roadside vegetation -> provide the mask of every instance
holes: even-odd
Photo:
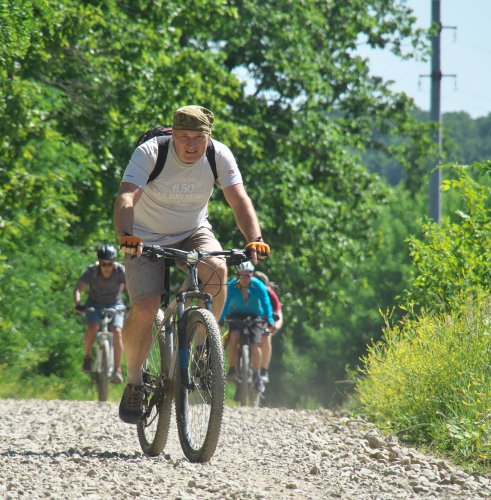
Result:
[[[411,239],[411,253],[415,268],[413,280],[405,295],[404,318],[393,323],[389,314],[385,315],[386,324],[382,340],[371,345],[362,360],[356,388],[361,408],[381,427],[412,443],[423,444],[438,452],[451,456],[458,461],[491,470],[491,344],[491,200],[490,163],[465,167],[449,166],[454,178],[446,182],[444,188],[452,192],[457,208],[453,217],[446,217],[441,225],[426,223],[422,240]]]
[[[432,443],[443,431],[432,431],[426,419],[392,407],[381,390],[392,391],[388,366],[402,375],[416,369],[416,354],[407,354],[413,343],[421,350],[416,379],[427,380],[423,345],[437,342],[443,358],[445,345],[434,339],[450,337],[474,318],[485,318],[489,291],[489,172],[491,115],[474,120],[464,113],[444,115],[443,162],[459,162],[444,168],[443,225],[437,226],[426,220],[428,171],[438,162],[432,124],[407,95],[392,90],[391,84],[372,74],[368,62],[356,53],[360,44],[391,51],[398,57],[424,57],[429,51],[428,32],[417,28],[408,2],[401,0],[328,1],[306,0],[248,0],[237,2],[206,0],[175,1],[73,0],[16,0],[0,10],[0,364],[0,397],[24,397],[96,399],[89,377],[81,373],[83,321],[73,310],[72,288],[83,269],[94,260],[99,243],[116,241],[111,212],[121,177],[139,134],[153,125],[170,123],[175,109],[186,104],[203,104],[217,115],[214,136],[233,150],[273,255],[260,268],[280,285],[280,298],[284,306],[285,326],[274,339],[268,406],[309,407],[341,405],[354,388],[346,373],[362,368],[357,388],[362,404],[370,404],[369,391],[381,391],[367,410],[381,425],[405,432],[413,439]],[[450,411],[434,418],[452,426],[454,449],[460,431],[469,432],[470,415],[476,416],[475,432],[463,457],[482,461],[489,429],[483,407],[466,395],[462,425],[456,395],[469,390],[470,373],[463,374],[448,391]],[[210,222],[225,247],[244,246],[230,210],[217,188],[210,207]],[[467,355],[477,357],[485,342],[485,330],[466,334]],[[476,358],[471,390],[482,391],[490,376]],[[442,378],[446,364],[459,360],[439,358]],[[110,400],[118,401],[120,388],[113,387]],[[410,419],[397,422],[397,413]]]

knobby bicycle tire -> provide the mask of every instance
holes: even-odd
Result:
[[[185,456],[192,462],[205,462],[210,460],[217,446],[221,428],[224,405],[225,387],[223,348],[218,325],[211,312],[203,308],[192,308],[186,312],[186,346],[180,345],[180,358],[188,358],[187,367],[189,382],[187,387],[182,383],[180,370],[176,370],[176,416],[179,439]],[[182,353],[188,348],[188,356]]]
[[[107,401],[109,392],[109,372],[108,374],[109,366],[110,346],[108,340],[104,340],[100,347],[101,353],[100,365],[97,369],[96,377],[96,381],[98,396],[98,400],[102,402]]]
[[[145,411],[143,419],[137,425],[137,432],[142,451],[146,454],[152,456],[158,456],[163,450],[167,441],[172,411],[172,392],[169,388],[168,369],[170,362],[170,352],[165,338],[161,335],[157,335],[164,316],[163,311],[159,309],[152,328],[152,344],[144,366],[143,378],[144,376]]]
[[[249,367],[250,363],[249,350],[249,345],[240,346],[239,370],[239,374],[240,380],[237,382],[238,386],[238,398],[241,406],[245,406],[248,404],[249,382]]]

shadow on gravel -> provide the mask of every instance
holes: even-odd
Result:
[[[108,451],[100,452],[85,450],[81,451],[73,448],[71,448],[66,451],[51,452],[47,451],[40,452],[28,451],[29,450],[23,451],[10,450],[0,453],[0,457],[47,457],[54,458],[58,457],[67,458],[73,457],[74,459],[89,458],[96,458],[100,459],[105,458],[105,459],[112,458],[128,460],[140,459],[143,457],[147,458],[147,455],[135,454],[128,454]]]

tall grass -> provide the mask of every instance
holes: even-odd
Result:
[[[436,315],[423,312],[416,316],[408,315],[403,323],[391,326],[387,324],[382,341],[370,347],[367,356],[362,359],[361,375],[357,379],[356,390],[362,407],[378,425],[391,432],[395,432],[408,441],[425,444],[452,457],[462,463],[469,462],[487,467],[491,466],[491,296],[474,301],[467,301],[451,313]]]
[[[97,401],[97,393],[96,388],[89,376],[81,372],[78,377],[70,378],[62,378],[52,374],[48,376],[34,373],[28,373],[22,368],[8,367],[5,365],[0,366],[0,398],[29,399],[34,398],[48,400],[56,399],[65,400],[76,400]],[[112,402],[116,402],[120,400],[123,389],[121,385],[111,385],[108,400]]]

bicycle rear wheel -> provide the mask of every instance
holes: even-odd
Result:
[[[100,351],[100,366],[97,366],[96,370],[96,383],[98,395],[98,400],[102,402],[106,402],[108,398],[109,388],[109,366],[110,346],[108,340],[104,340],[99,347]]]
[[[143,452],[151,456],[158,456],[163,450],[167,441],[172,411],[172,390],[169,386],[170,382],[168,376],[171,353],[168,341],[162,334],[158,334],[164,315],[163,311],[159,309],[152,328],[152,344],[144,366],[143,375],[143,382],[145,398],[144,416],[137,426],[138,437]]]
[[[259,407],[262,396],[256,389],[253,382],[249,385],[248,391],[249,405],[249,406],[254,407]]]
[[[217,445],[221,429],[225,393],[223,349],[218,324],[210,311],[202,308],[193,308],[186,312],[186,344],[180,346],[180,353],[181,363],[187,359],[187,366],[176,371],[176,413],[179,438],[185,456],[192,462],[206,462],[212,457]],[[187,380],[182,379],[183,374]]]

